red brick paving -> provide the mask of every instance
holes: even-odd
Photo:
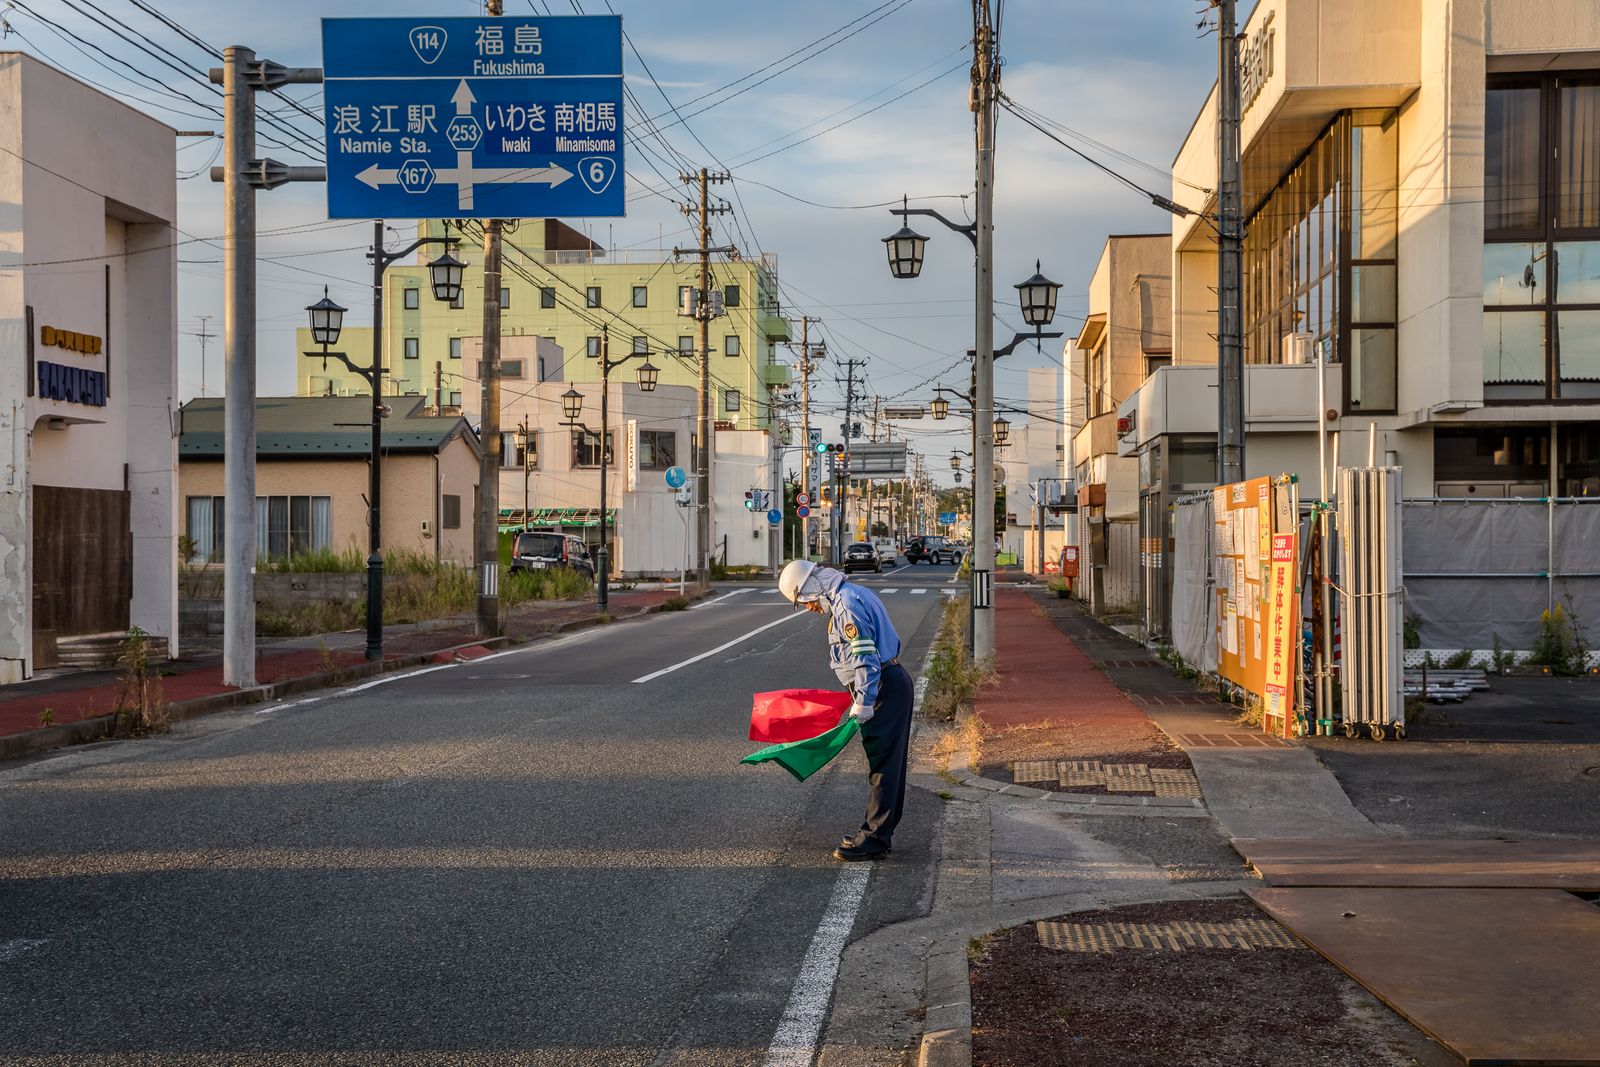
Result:
[[[21,733],[41,727],[40,714],[50,708],[53,724],[62,725],[109,714],[116,709],[118,683],[103,683],[72,689],[53,687],[51,691],[28,694],[25,687],[11,695],[0,695],[0,737]],[[318,648],[268,649],[257,654],[257,680],[264,685],[364,664],[364,648],[345,648],[324,651]],[[163,668],[177,672],[158,679],[160,701],[174,703],[235,691],[235,687],[223,685],[221,662],[214,656],[205,660],[164,664]],[[561,625],[591,619],[595,613],[591,602],[543,603],[520,607],[506,623],[509,636],[524,638],[547,633]],[[471,642],[476,633],[471,623],[394,634],[385,638],[385,660],[444,650]],[[614,593],[612,614],[630,614],[659,605],[676,594],[672,589]],[[489,654],[481,645],[460,651],[464,659]]]
[[[982,692],[975,703],[978,716],[990,729],[1030,725],[1125,725],[1142,733],[1153,728],[1150,719],[1101,671],[1092,666],[1094,661],[1047,619],[1037,613],[1034,600],[1025,591],[1001,585],[996,588],[996,637],[998,682]]]

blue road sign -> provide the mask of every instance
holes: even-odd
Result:
[[[773,508],[767,512],[767,517],[769,524],[776,525],[782,522],[783,518],[783,513],[781,509]]]
[[[468,18],[324,18],[323,25],[328,207],[329,218],[492,218],[622,216],[625,210],[621,17],[599,16]]]
[[[938,523],[945,525],[953,525],[957,520],[957,513],[951,512],[942,512],[938,514]]]
[[[807,506],[801,505],[796,508],[797,517],[804,519],[809,517],[811,513],[811,509]]]
[[[670,466],[665,473],[665,481],[668,488],[679,489],[686,485],[687,475],[683,468],[679,466]]]

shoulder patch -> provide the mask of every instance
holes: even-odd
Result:
[[[846,621],[843,626],[842,631],[843,635],[847,640],[852,641],[856,640],[859,635],[858,629],[853,621]]]

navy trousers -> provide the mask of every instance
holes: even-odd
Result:
[[[869,762],[869,796],[865,819],[854,841],[858,846],[870,838],[887,848],[903,813],[914,696],[913,680],[904,668],[896,664],[883,669],[873,717],[861,727],[860,737]]]

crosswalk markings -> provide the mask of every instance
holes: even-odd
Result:
[[[878,590],[880,595],[884,595],[896,593],[899,591],[899,587],[891,587],[887,588],[882,588]]]
[[[925,594],[929,591],[926,587],[918,587],[910,590],[911,595],[920,595]]]

